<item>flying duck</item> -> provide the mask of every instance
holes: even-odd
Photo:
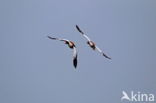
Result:
[[[74,43],[75,42],[70,41],[66,39],[54,38],[50,36],[47,36],[49,39],[62,41],[66,44],[67,44],[70,49],[73,49],[73,64],[76,69],[77,66],[77,52],[76,47]]]
[[[76,25],[76,29],[87,39],[87,44],[94,50],[96,50],[102,54],[105,58],[110,59],[112,58],[109,57],[104,53],[103,52],[100,48],[98,48],[94,42],[90,40],[90,38],[80,29],[78,25]]]

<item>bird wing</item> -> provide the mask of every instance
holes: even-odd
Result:
[[[87,35],[83,34],[83,35],[88,41],[92,41],[90,39]]]
[[[109,57],[104,53],[103,52],[100,48],[96,46],[96,50],[101,53],[102,53],[102,54],[105,58],[112,59]]]
[[[80,29],[78,25],[76,25],[77,30],[89,41],[91,41],[89,37]],[[103,56],[109,59],[112,59],[109,57],[105,54],[104,54],[102,50],[95,45],[95,46],[98,52],[99,50],[100,54],[101,52]]]
[[[67,42],[69,42],[69,40],[65,39],[56,38],[49,36],[47,36],[49,39],[62,41]]]
[[[73,49],[73,64],[76,69],[77,66],[77,51],[75,46]]]
[[[84,32],[80,29],[78,25],[76,25],[77,30],[82,34],[84,34]]]
[[[76,25],[77,30],[89,41],[91,41],[89,37],[80,29],[78,25]]]

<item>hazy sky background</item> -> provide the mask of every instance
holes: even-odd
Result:
[[[140,91],[142,93],[152,93],[156,95],[156,40],[156,0],[0,0],[0,103],[120,103],[123,89],[128,93],[132,90],[136,92]],[[66,38],[75,42],[78,50],[78,66],[75,70],[72,64],[72,50],[62,43],[58,41],[53,41],[47,38],[47,34],[54,37]],[[113,58],[111,60],[106,59],[97,52],[93,51],[87,46],[86,41],[75,28],[76,23],[80,26],[83,31],[87,33],[90,38],[108,55]]]

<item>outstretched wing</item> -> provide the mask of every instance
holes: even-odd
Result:
[[[84,34],[81,29],[80,29],[78,25],[76,25],[77,30],[82,34]]]
[[[104,53],[103,52],[101,49],[96,46],[96,50],[100,52],[101,54],[102,52],[102,54],[105,58],[112,59],[109,57]]]
[[[73,47],[73,64],[76,69],[77,66],[77,52],[76,47]]]
[[[78,25],[76,25],[77,30],[89,41],[91,41],[89,37],[80,29]]]
[[[67,42],[69,42],[69,40],[65,39],[56,38],[49,36],[47,36],[49,39],[62,41]]]

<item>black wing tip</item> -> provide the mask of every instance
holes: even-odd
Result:
[[[74,66],[76,70],[77,65],[74,65]]]
[[[76,28],[80,28],[79,27],[76,23]]]
[[[50,36],[46,36],[50,39],[52,39],[52,37]]]
[[[80,29],[78,25],[76,25],[76,28],[79,32],[80,30]]]
[[[52,37],[48,36],[46,37],[50,38]]]
[[[77,57],[73,59],[73,64],[76,70],[77,64]]]
[[[76,27],[79,31],[80,29],[78,25],[77,24]]]
[[[76,29],[81,33],[84,34],[81,29],[80,29],[78,25],[76,25]]]
[[[107,58],[111,60],[113,58],[108,57]]]
[[[111,60],[112,59],[103,53],[103,56],[106,58]]]
[[[57,39],[50,36],[46,36],[50,39],[52,39],[56,40]]]

